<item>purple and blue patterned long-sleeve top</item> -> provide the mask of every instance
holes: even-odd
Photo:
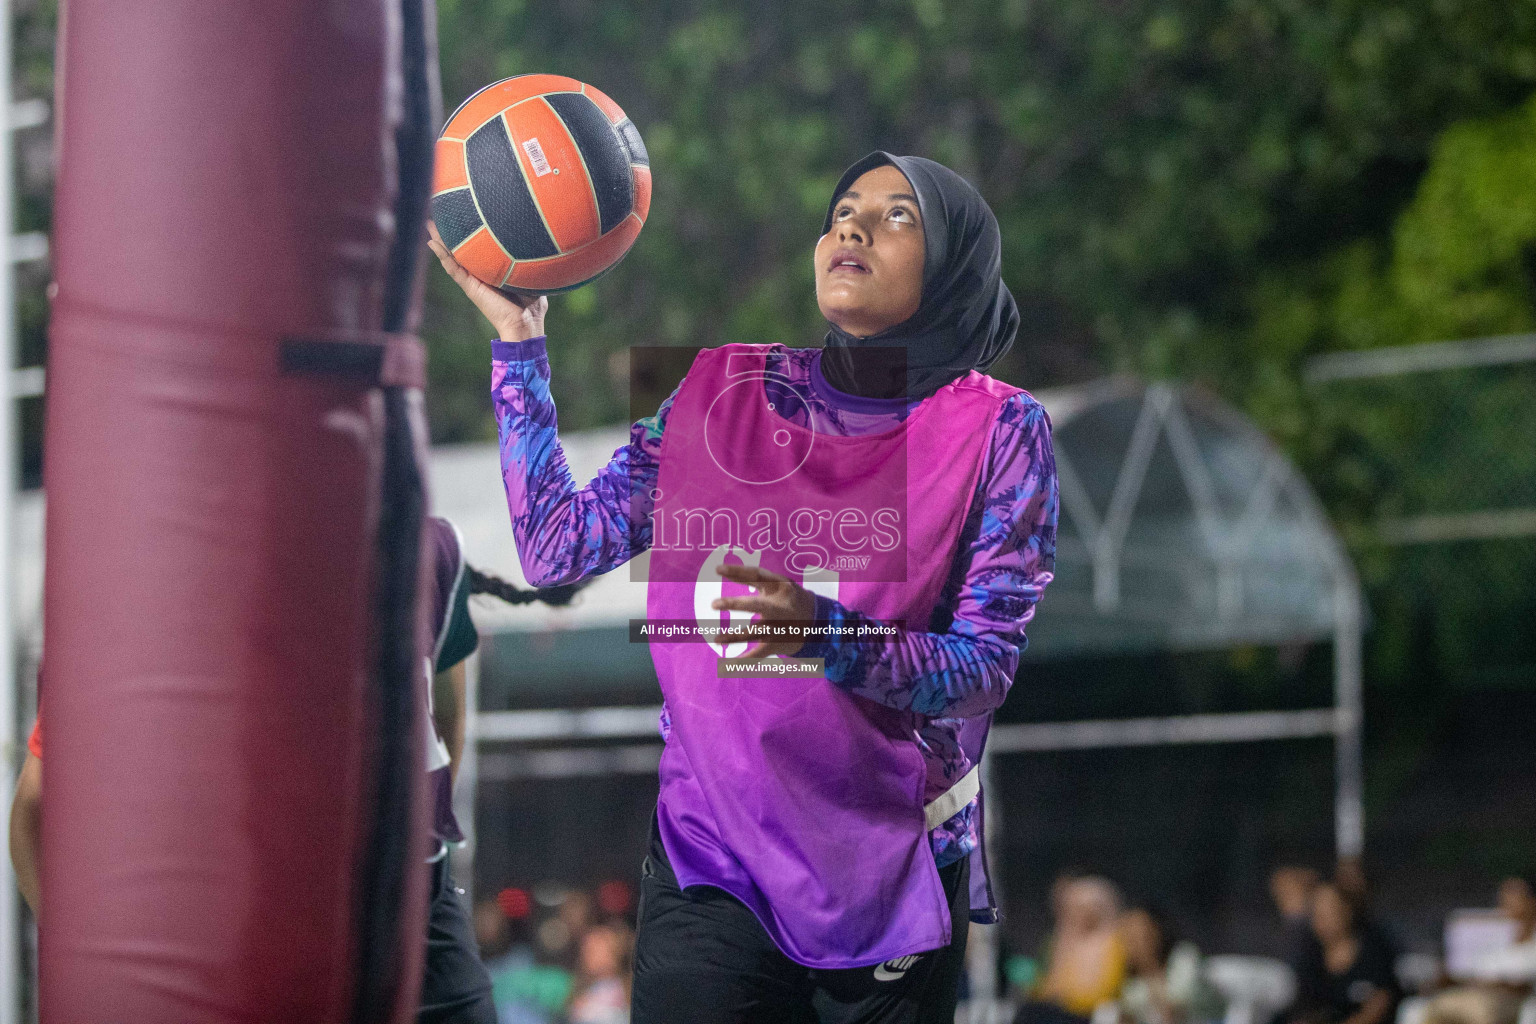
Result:
[[[996,421],[950,577],[941,595],[936,623],[949,619],[943,632],[906,632],[898,642],[836,639],[808,643],[798,654],[825,659],[827,680],[858,696],[922,716],[916,738],[933,777],[956,783],[972,767],[958,740],[961,720],[990,713],[1002,704],[1015,674],[1035,605],[1053,576],[1058,497],[1049,421],[1039,402],[1023,392],[1006,400]],[[588,485],[577,486],[560,447],[544,338],[493,344],[492,398],[499,428],[502,473],[524,576],[536,587],[571,583],[612,570],[649,547],[651,540],[649,495],[658,479],[662,437],[676,390],[653,415],[633,423],[629,440]],[[820,374],[820,349],[771,349],[765,384],[775,408],[786,418],[822,432],[851,435],[884,431],[903,420],[916,403],[849,396],[832,388]],[[936,863],[942,867],[971,853],[978,841],[979,797],[930,833]],[[816,596],[819,622],[852,623],[864,616],[834,600]],[[664,738],[670,734],[670,723],[664,707],[660,724]]]

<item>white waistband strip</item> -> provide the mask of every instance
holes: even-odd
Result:
[[[925,821],[927,829],[932,830],[947,821],[972,801],[980,792],[980,765],[976,764],[953,787],[925,806]]]

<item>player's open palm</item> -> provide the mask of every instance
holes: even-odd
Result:
[[[428,221],[429,247],[450,277],[487,319],[503,341],[522,341],[545,334],[544,321],[549,302],[545,296],[521,295],[515,297],[494,288],[477,278],[461,265],[444,244],[434,224]]]

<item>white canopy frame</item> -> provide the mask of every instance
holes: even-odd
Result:
[[[1339,856],[1359,856],[1364,846],[1363,775],[1361,743],[1363,598],[1355,570],[1306,481],[1277,447],[1240,415],[1194,390],[1163,382],[1144,386],[1124,380],[1097,384],[1053,403],[1044,397],[1053,420],[1062,517],[1074,529],[1090,556],[1093,609],[1107,617],[1123,609],[1123,569],[1131,526],[1160,439],[1165,439],[1189,500],[1201,554],[1214,569],[1214,626],[1229,625],[1232,638],[1248,642],[1324,633],[1334,645],[1334,703],[1331,709],[1251,712],[1063,723],[1000,725],[991,730],[990,753],[1264,740],[1332,736],[1336,744],[1335,838]],[[1315,560],[1330,582],[1328,607],[1302,620],[1278,624],[1267,616],[1243,625],[1245,590],[1240,573],[1267,528],[1272,526],[1282,500],[1312,527],[1304,554]],[[1140,404],[1106,504],[1095,500],[1077,468],[1079,456],[1071,441],[1074,421],[1112,402]],[[1218,499],[1218,481],[1209,457],[1197,442],[1190,407],[1237,438],[1258,461],[1253,484],[1238,506]],[[1176,630],[1168,639],[1170,647],[1203,647],[1207,638]],[[1053,614],[1050,589],[1041,616]]]

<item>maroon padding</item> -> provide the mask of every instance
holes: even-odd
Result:
[[[70,0],[61,47],[64,91],[54,245],[58,292],[53,311],[48,413],[46,645],[49,744],[44,818],[40,969],[44,1024],[341,1024],[355,1020],[369,836],[422,824],[419,724],[409,734],[416,804],[393,822],[376,821],[380,743],[374,624],[384,393],[366,374],[282,372],[284,339],[356,337],[378,330],[394,200],[394,119],[399,116],[399,24],[382,0]],[[425,865],[406,877],[399,944],[394,1021],[411,1019],[425,925]]]

